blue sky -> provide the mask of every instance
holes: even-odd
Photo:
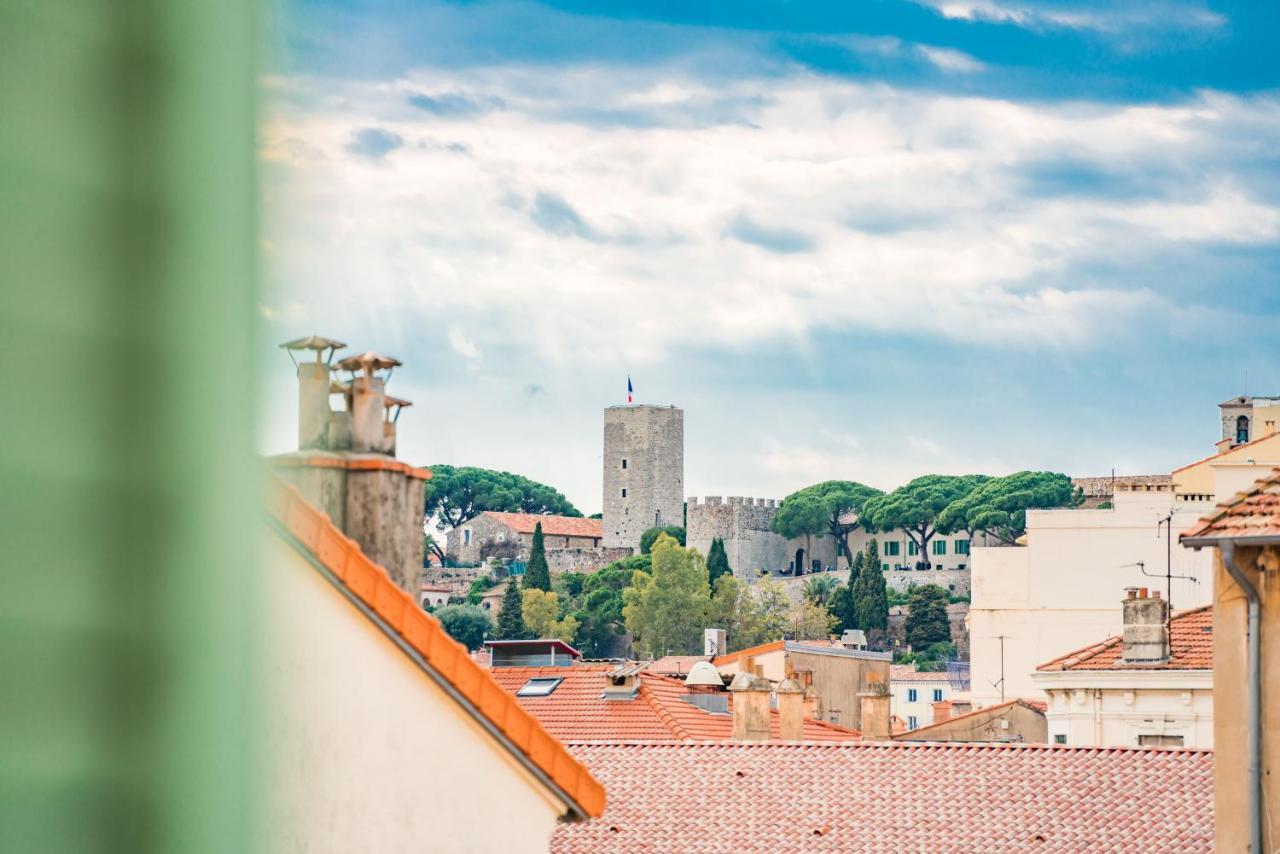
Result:
[[[401,421],[401,455],[417,461],[506,467],[558,486],[586,512],[599,510],[601,407],[622,401],[629,371],[641,402],[674,403],[686,409],[686,492],[777,497],[819,479],[852,478],[888,489],[920,473],[1050,468],[1080,474],[1163,472],[1212,450],[1217,402],[1237,393],[1280,394],[1280,148],[1280,64],[1269,58],[1280,31],[1280,13],[1269,3],[1126,2],[1110,4],[924,0],[916,2],[667,2],[280,3],[270,17],[262,142],[265,270],[270,287],[261,309],[276,340],[317,331],[402,358],[392,390],[417,402]],[[270,358],[265,449],[287,448],[293,423],[288,366]]]

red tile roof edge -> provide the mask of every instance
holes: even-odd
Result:
[[[599,539],[603,539],[603,521],[599,519],[543,514],[522,513],[499,511],[484,511],[480,516],[487,516],[506,525],[519,533],[533,533],[538,524],[542,524],[544,536],[561,536]]]
[[[502,688],[469,655],[464,646],[451,638],[436,618],[422,610],[414,599],[396,586],[385,569],[371,561],[355,542],[346,537],[323,512],[310,505],[297,489],[275,476],[268,476],[266,502],[270,517],[335,578],[336,582],[373,612],[384,624],[417,653],[438,678],[446,683],[471,706],[468,711],[488,724],[519,752],[518,758],[558,789],[579,817],[600,817],[605,807],[605,790],[599,781]]]
[[[1261,495],[1270,488],[1280,486],[1280,468],[1275,468],[1270,474],[1258,479],[1250,489],[1240,491],[1230,498],[1218,503],[1210,513],[1198,521],[1195,526],[1179,535],[1179,540],[1232,539],[1238,538],[1223,532],[1214,537],[1214,529],[1219,521],[1238,514],[1234,512],[1252,498]],[[1249,534],[1238,534],[1242,538]]]
[[[731,653],[726,653],[711,660],[712,664],[717,666],[740,661],[743,656],[753,656],[767,653],[783,649],[785,645],[785,639],[760,644]]]
[[[1114,635],[1099,641],[1085,646],[1056,657],[1036,667],[1036,672],[1059,672],[1070,671],[1122,643],[1124,635]],[[1111,664],[1104,668],[1079,668],[1083,670],[1172,670],[1183,671],[1212,670],[1212,663],[1207,667],[1172,666],[1172,659],[1165,663],[1140,663],[1121,667]],[[1173,614],[1170,619],[1172,624],[1212,610],[1214,606],[1210,603]]]
[[[682,749],[695,749],[711,747],[726,749],[812,748],[817,747],[836,749],[878,750],[1009,751],[1120,753],[1154,753],[1214,754],[1214,749],[1210,747],[1113,745],[1081,745],[1015,742],[986,742],[865,740],[751,741],[698,740],[677,742],[647,739],[612,739],[608,740],[568,739],[563,742],[570,747],[579,745],[600,746],[647,746]],[[1019,702],[1015,700],[997,706],[987,707],[986,711]]]
[[[1215,453],[1201,459],[1197,460],[1175,469],[1171,472],[1171,476],[1187,469],[1197,466],[1233,452],[1249,447],[1273,437],[1276,433],[1271,433],[1266,435]]]

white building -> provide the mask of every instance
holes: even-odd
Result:
[[[1116,491],[1112,508],[1033,510],[1027,512],[1026,547],[972,549],[972,600],[969,614],[972,696],[976,707],[989,705],[1011,697],[1043,697],[1032,675],[1038,664],[1122,631],[1121,615],[1114,603],[1127,587],[1145,587],[1160,591],[1176,610],[1186,610],[1212,602],[1212,555],[1180,546],[1177,535],[1191,527],[1219,501],[1247,488],[1280,464],[1280,433],[1270,433],[1173,471],[1169,487]],[[1175,577],[1170,586],[1165,581],[1166,566]]]
[[[1176,614],[1166,626],[1167,602],[1143,591],[1124,601],[1124,633],[1064,655],[1039,667],[1033,679],[1046,696],[1049,739],[1054,743],[1087,746],[1175,746],[1208,748],[1213,746],[1212,605]]]
[[[891,714],[901,720],[909,731],[935,722],[935,704],[952,704],[968,701],[968,693],[954,691],[947,672],[927,672],[917,671],[914,665],[896,665],[891,668],[890,680],[891,701],[890,706]]]

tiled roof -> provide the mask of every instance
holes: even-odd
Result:
[[[722,655],[712,659],[712,663],[718,666],[735,662],[740,663],[746,656],[758,656],[762,654],[778,651],[784,649],[785,643],[784,639],[761,644],[735,652]]]
[[[1212,648],[1213,609],[1211,604],[1172,615],[1170,622],[1170,660],[1160,663],[1125,663],[1122,658],[1123,640],[1121,635],[1112,636],[1098,643],[1067,653],[1039,666],[1036,671],[1133,670],[1211,670],[1213,665]]]
[[[607,786],[611,796],[603,818],[557,827],[550,849],[558,854],[613,852],[936,852],[1207,852],[1213,849],[1213,754],[1209,750],[965,744],[846,743],[570,744],[570,748]]]
[[[542,773],[583,816],[599,816],[605,807],[604,787],[552,736],[481,668],[468,655],[467,649],[449,636],[438,621],[392,582],[386,570],[369,559],[354,541],[344,536],[325,514],[309,504],[295,488],[274,477],[268,479],[266,501],[270,516],[296,545],[327,570],[341,587],[374,613],[389,631],[394,631],[404,643],[416,651],[428,668],[462,697],[471,712],[499,731],[527,764]]]
[[[655,673],[671,675],[675,674],[686,675],[695,663],[710,661],[709,656],[679,655],[667,655],[648,663],[646,669]]]
[[[904,681],[947,682],[950,678],[946,671],[918,671],[914,665],[891,665],[890,681]]]
[[[984,717],[994,719],[1002,712],[1016,705],[1020,705],[1043,715],[1047,714],[1048,708],[1046,701],[1039,699],[1029,699],[1017,698],[1005,702],[953,716],[945,720],[929,724],[903,733],[903,737],[911,736],[910,741],[927,741],[927,738],[920,738],[918,734],[925,733],[936,728],[954,728],[955,722]]]
[[[1280,538],[1280,469],[1276,469],[1268,476],[1257,481],[1251,491],[1238,493],[1230,499],[1219,504],[1192,528],[1180,536],[1180,540],[1186,545],[1195,545],[1197,540],[1204,542],[1228,539],[1259,538]]]
[[[640,688],[633,700],[604,699],[605,674],[617,667],[616,663],[578,664],[567,667],[497,667],[489,671],[497,683],[513,694],[531,678],[559,677],[564,680],[550,695],[539,697],[518,697],[517,701],[540,721],[549,732],[562,740],[589,741],[649,740],[668,741],[703,740],[717,741],[730,739],[732,734],[732,715],[708,712],[684,700],[687,690],[682,681],[646,671],[639,672]],[[859,738],[858,731],[814,720],[805,720],[805,738],[811,740],[845,740]],[[778,717],[775,710],[771,715],[774,738],[778,737]]]
[[[508,526],[517,532],[530,534],[534,533],[537,524],[541,523],[544,535],[595,538],[603,538],[603,520],[578,517],[487,511],[485,515]]]

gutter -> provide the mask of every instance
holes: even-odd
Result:
[[[1225,540],[1220,544],[1224,567],[1244,592],[1247,602],[1247,647],[1246,658],[1247,700],[1248,804],[1250,843],[1249,851],[1262,853],[1261,784],[1262,744],[1261,735],[1260,603],[1257,589],[1235,562],[1235,541]]]

